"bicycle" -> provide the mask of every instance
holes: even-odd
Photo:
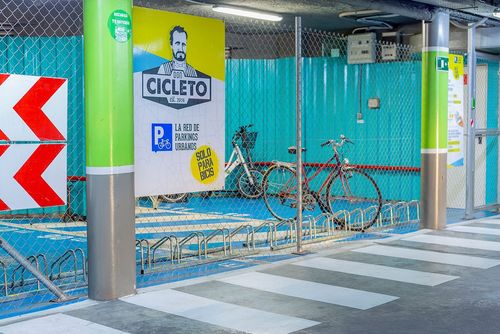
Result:
[[[171,144],[169,140],[170,139],[162,139],[158,144],[158,148],[161,149],[166,148],[168,150],[172,149],[171,148]]]
[[[242,166],[242,171],[237,179],[237,189],[241,196],[251,199],[260,197],[262,194],[262,185],[263,174],[259,170],[255,168],[251,155],[251,151],[255,146],[256,139],[258,133],[253,131],[248,131],[254,124],[248,124],[250,125],[240,126],[233,136],[231,141],[233,149],[228,162],[225,167],[225,172],[226,178],[235,170],[239,167]],[[246,159],[241,148],[242,147],[244,149],[246,154]],[[211,196],[211,192],[207,192],[207,196]],[[241,139],[241,147],[238,143]]]
[[[256,139],[258,133],[247,131],[254,125],[250,124],[244,126],[240,126],[233,136],[232,141],[233,150],[224,170],[227,178],[234,170],[241,166],[243,170],[237,180],[237,185],[238,191],[243,197],[251,199],[260,197],[262,194],[262,188],[261,186],[263,175],[260,171],[255,168],[251,156],[251,151],[255,146]],[[161,195],[157,198],[161,201],[172,203],[180,202],[186,200],[188,195],[187,193],[178,193],[180,194],[165,195]],[[212,192],[210,191],[209,191],[199,193],[204,198],[211,196]],[[241,140],[241,145],[245,151],[247,159],[237,141]]]
[[[347,159],[341,160],[339,149],[347,143],[352,145],[353,142],[341,134],[340,141],[330,140],[323,142],[320,147],[332,146],[333,156],[316,170],[312,176],[308,176],[304,166],[302,166],[303,176],[302,182],[303,192],[302,196],[303,210],[314,211],[317,205],[323,213],[335,214],[334,222],[338,228],[344,227],[348,216],[352,218],[349,212],[358,211],[357,221],[349,220],[351,230],[362,231],[374,224],[378,217],[382,206],[382,197],[378,186],[371,176],[361,170],[351,166]],[[281,162],[277,161],[265,173],[262,184],[263,196],[266,206],[272,215],[279,220],[291,220],[296,219],[297,211],[297,175],[294,163]],[[328,172],[327,176],[317,191],[311,189],[311,182],[323,172]],[[365,221],[365,214],[370,206],[372,213],[369,220]],[[292,154],[296,154],[296,147],[291,147],[287,150]],[[344,219],[340,219],[341,214],[335,215],[336,212],[343,212]],[[305,147],[301,151],[306,152]]]

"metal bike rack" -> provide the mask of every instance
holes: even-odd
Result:
[[[335,225],[334,227],[335,221],[336,220],[341,220],[339,219],[342,215],[344,218],[344,227],[345,231],[348,231],[348,226],[350,222],[351,218],[350,216],[350,212],[346,210],[342,210],[335,212],[332,216],[331,221],[332,225],[331,229],[332,231],[335,230]]]
[[[25,266],[24,266],[20,264],[13,270],[12,275],[12,279],[11,288],[12,290],[15,286],[21,287],[25,285],[25,281],[24,276],[26,270]],[[47,261],[45,255],[41,254],[37,254],[36,256],[32,255],[26,258],[26,259],[30,264],[35,265],[36,270],[40,271],[39,261],[38,261],[40,257],[44,262],[44,266],[45,270],[44,274],[47,275]],[[20,278],[19,283],[20,284],[16,285],[16,281],[15,277],[18,270],[22,270],[20,272]],[[40,282],[41,281],[37,280],[37,291],[40,290],[41,286]]]
[[[304,224],[302,229],[303,231],[302,236],[306,236],[308,233],[312,240],[313,236],[313,230],[314,232],[314,237],[316,237],[316,224],[315,226],[316,221],[315,217],[314,217],[310,215],[303,217],[303,221],[309,226],[309,233],[305,229]]]
[[[81,254],[82,266],[82,275],[84,282],[87,282],[87,260],[84,252],[83,249],[79,248],[75,248],[75,253],[79,253]]]
[[[409,207],[414,206],[416,207],[416,217],[417,221],[420,221],[420,201],[418,200],[412,200],[408,203]]]
[[[285,237],[286,240],[287,238],[291,241],[289,242],[292,243],[295,236],[294,232],[293,234],[294,226],[296,230],[296,221],[293,219],[288,219],[290,220],[285,220],[281,221],[274,225],[274,230],[275,242],[276,245],[277,241],[277,236],[278,228],[282,226],[288,225],[289,226],[289,230],[287,230],[287,234]],[[288,233],[290,233],[289,237],[288,234]]]
[[[182,250],[183,246],[193,239],[195,238],[197,239],[198,249],[198,258],[201,259],[202,255],[201,249],[202,247],[202,243],[205,238],[204,234],[203,233],[199,231],[195,231],[190,234],[180,241],[178,245],[178,262],[180,262],[182,258]]]
[[[62,268],[63,264],[71,258],[73,258],[74,265],[73,266],[74,271],[75,281],[77,281],[78,271],[78,266],[76,252],[72,249],[68,250],[64,253],[52,263],[50,270],[50,274],[49,276],[50,280],[60,279],[62,274]],[[56,277],[53,273],[54,268],[57,264],[58,268],[58,273]]]
[[[400,201],[393,204],[393,208],[394,220],[397,221],[401,221],[401,218],[399,214],[400,213],[400,209],[401,207],[405,207],[407,202],[401,201]]]
[[[357,208],[349,212],[349,217],[350,225],[351,225],[356,222],[356,217],[361,217],[361,229],[364,230],[365,219],[364,215],[364,211],[360,208]],[[351,229],[351,227],[348,228]]]
[[[0,247],[23,267],[27,270],[34,276],[37,281],[41,283],[58,298],[57,300],[62,302],[70,300],[72,298],[68,296],[39,270],[39,269],[33,266],[30,260],[26,260],[21,253],[20,253],[13,247],[4,239],[0,235]],[[13,286],[16,284],[13,280]]]
[[[410,221],[410,211],[409,202],[405,202],[397,206],[396,216],[400,218],[399,221],[401,222]],[[406,221],[405,219],[406,217]]]
[[[214,230],[211,234],[210,234],[204,238],[203,242],[204,246],[204,253],[205,257],[207,256],[208,252],[208,242],[214,238],[218,235],[222,235],[223,243],[223,249],[224,255],[227,255],[227,245],[226,240],[229,235],[229,230],[226,228],[222,228]],[[227,237],[226,235],[227,232]]]
[[[164,237],[159,240],[154,244],[151,246],[152,254],[152,263],[156,262],[155,254],[156,256],[156,250],[161,246],[167,242],[169,242],[170,246],[171,263],[175,262],[174,261],[174,253],[178,252],[178,247],[179,243],[178,242],[178,238],[174,235],[171,235]]]
[[[274,222],[270,221],[267,221],[259,225],[253,230],[253,234],[254,234],[262,230],[268,226],[268,230],[266,238],[266,242],[269,242],[271,249],[273,246],[274,232],[275,226]],[[256,239],[252,238],[252,246],[255,251],[255,240]]]
[[[315,225],[317,226],[317,223],[322,222],[321,226],[320,233],[325,232],[328,234],[326,235],[330,235],[331,231],[330,224],[330,219],[331,221],[333,215],[330,213],[322,213],[315,218]],[[315,228],[317,231],[317,227]]]
[[[369,207],[365,209],[364,209],[363,213],[365,218],[367,221],[371,221],[374,215],[376,214],[379,207],[379,205],[373,205]],[[379,217],[377,217],[377,223],[379,222],[379,218],[381,213],[379,211]],[[368,218],[369,216],[370,215],[370,218]],[[369,214],[371,213],[371,215]]]
[[[3,276],[4,284],[3,282],[4,290],[4,294],[6,298],[8,295],[8,287],[7,274],[7,270],[5,265],[4,262],[0,261],[0,265],[2,266],[3,270]]]
[[[385,203],[382,207],[380,213],[378,221],[378,226],[380,227],[384,225],[384,221],[386,214],[386,212],[389,212],[389,219],[390,225],[393,225],[394,223],[394,204],[392,203]]]
[[[244,229],[247,229],[246,240],[246,244],[249,251],[250,249],[250,240],[251,240],[252,245],[254,241],[254,227],[251,225],[247,224],[245,225],[241,225],[232,231],[231,232],[228,236],[229,248],[229,253],[231,256],[232,252],[232,238],[237,234]],[[251,235],[251,239],[250,239],[250,235]]]
[[[136,240],[136,247],[139,246],[140,248],[141,263],[140,261],[141,269],[141,274],[144,274],[145,272],[144,255],[144,250],[143,252],[144,247],[143,244],[145,245],[147,254],[147,264],[150,265],[151,263],[151,259],[150,254],[151,256],[151,250],[150,245],[148,240],[144,239]]]

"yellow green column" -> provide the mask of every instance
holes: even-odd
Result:
[[[134,156],[132,38],[132,0],[84,0],[84,32],[86,155],[87,193],[87,229],[89,272],[89,298],[97,300],[110,300],[135,293],[136,279],[135,246]]]
[[[446,184],[447,174],[448,100],[448,76],[449,14],[444,12],[436,12],[431,23],[424,23],[424,44],[422,52],[422,103],[421,150],[421,228],[442,229],[446,223]]]

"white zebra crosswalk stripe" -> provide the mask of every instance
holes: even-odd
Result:
[[[259,290],[288,296],[344,306],[364,310],[398,299],[398,297],[371,292],[312,282],[296,279],[257,272],[238,275],[221,279],[219,281],[231,284]]]
[[[480,223],[494,225],[500,225],[500,219],[486,219],[482,220],[473,221],[470,223]]]
[[[222,302],[174,290],[162,290],[164,291],[151,292],[128,297],[122,298],[123,301],[148,308],[207,323],[249,333],[271,333],[284,334],[304,329],[319,324],[318,322],[285,315],[278,314],[241,306]]]
[[[470,226],[452,226],[445,229],[447,230],[459,232],[472,233],[480,234],[493,235],[500,236],[500,229]]]
[[[458,278],[458,276],[453,276],[433,273],[413,270],[396,268],[392,267],[358,262],[341,260],[328,258],[320,257],[293,263],[295,265],[350,274],[365,276],[401,282],[429,286],[435,286],[454,279]]]
[[[39,334],[43,333],[60,334],[126,334],[128,333],[108,327],[85,320],[60,313],[44,317],[37,318],[0,327],[0,333],[5,334]]]
[[[500,242],[487,241],[463,238],[450,237],[444,236],[432,235],[424,234],[422,235],[418,235],[402,239],[401,240],[421,243],[442,245],[443,246],[452,246],[482,250],[493,251],[500,251]]]
[[[381,245],[375,245],[353,250],[354,252],[393,257],[430,262],[468,267],[474,268],[487,269],[500,264],[500,261],[486,258],[465,255],[444,253],[440,252],[407,248]]]

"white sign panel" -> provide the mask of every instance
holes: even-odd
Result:
[[[67,79],[6,74],[0,74],[0,140],[11,141],[65,141],[67,137],[67,106],[68,86]]]
[[[225,123],[224,48],[224,26],[222,21],[136,7],[134,7],[134,71],[135,145],[135,186],[136,196],[158,195],[222,189],[224,185]]]
[[[464,111],[464,67],[463,56],[459,55],[449,54],[448,96],[448,148],[447,161],[448,167],[454,167],[463,166],[464,162],[464,128],[465,124]]]
[[[66,144],[26,144],[0,145],[0,211],[27,209],[66,205],[66,184],[67,186],[66,163],[67,156],[66,149]]]

